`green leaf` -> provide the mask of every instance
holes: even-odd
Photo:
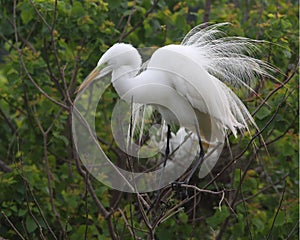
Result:
[[[112,10],[117,8],[121,5],[122,1],[120,0],[109,0],[107,1],[109,5],[109,9],[111,9]]]
[[[25,215],[28,211],[27,209],[20,209],[18,212],[18,216],[20,216],[20,217]]]
[[[34,15],[34,10],[30,3],[27,1],[22,1],[24,2],[20,2],[20,5],[19,3],[18,7],[21,12],[21,14],[20,15],[22,20],[24,24],[26,24],[31,20],[33,19]]]
[[[75,1],[72,8],[72,15],[77,18],[79,18],[85,15],[85,11],[81,3],[76,1]]]
[[[257,112],[256,117],[257,118],[260,120],[262,120],[267,117],[271,114],[271,112],[268,108],[264,106],[265,107],[263,107]]]
[[[262,232],[263,231],[265,227],[265,223],[258,217],[254,217],[252,221],[252,222],[255,226],[256,227],[258,232]]]
[[[58,139],[62,140],[65,144],[66,145],[68,145],[69,142],[67,138],[59,133],[60,132],[53,132],[53,136]]]
[[[177,15],[175,22],[176,27],[180,28],[178,29],[183,29],[185,25],[186,21],[185,17],[181,15]]]
[[[31,216],[27,216],[26,218],[26,222],[25,225],[26,223],[26,228],[29,233],[33,232],[37,227],[36,223],[34,221]]]
[[[21,14],[21,18],[24,24],[27,24],[31,19],[32,21],[33,15],[33,14],[31,10],[32,9],[26,9],[22,11]]]
[[[281,226],[283,226],[286,222],[286,217],[283,211],[279,211],[277,216],[276,218],[275,225],[276,227]]]
[[[178,215],[179,219],[183,222],[182,223],[186,224],[188,221],[188,217],[186,213],[182,212],[181,211]]]
[[[228,208],[226,206],[222,206],[221,209],[217,209],[214,215],[206,219],[207,224],[214,229],[215,228],[225,220],[230,214]]]

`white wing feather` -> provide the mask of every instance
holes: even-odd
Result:
[[[169,80],[175,89],[190,102],[193,107],[201,112],[209,114],[220,123],[215,125],[222,126],[223,130],[229,128],[236,137],[236,129],[244,129],[249,130],[248,124],[249,122],[257,128],[251,115],[243,103],[225,83],[228,83],[233,86],[244,86],[253,91],[251,85],[258,76],[271,76],[270,72],[275,71],[272,67],[263,61],[249,56],[258,50],[257,44],[259,41],[238,37],[224,37],[224,33],[217,28],[227,25],[229,23],[222,23],[206,27],[200,25],[191,30],[185,37],[180,45],[169,45],[161,48],[156,51],[151,58],[148,64],[148,70],[152,69],[164,71],[169,75]]]

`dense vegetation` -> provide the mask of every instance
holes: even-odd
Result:
[[[245,1],[237,0],[198,0],[180,1],[148,0],[144,1],[98,0],[33,0],[7,1],[1,0],[0,35],[0,207],[0,238],[11,239],[148,239],[153,236],[157,239],[298,239],[298,147],[299,143],[298,100],[298,60],[299,45],[298,0]],[[180,199],[174,191],[166,191],[166,204],[161,203],[148,215],[137,195],[115,191],[97,181],[86,172],[77,155],[72,140],[70,111],[75,96],[74,91],[96,64],[100,56],[115,42],[124,41],[139,47],[161,46],[172,43],[179,43],[184,35],[194,26],[207,21],[232,23],[223,30],[229,35],[236,35],[268,41],[261,46],[259,58],[269,62],[280,70],[276,75],[277,81],[270,79],[260,79],[254,87],[257,94],[242,92],[241,97],[253,115],[261,131],[265,144],[260,141],[253,130],[253,138],[247,135],[243,139],[229,136],[230,146],[225,149],[219,164],[213,172],[213,176],[201,180],[193,178],[191,184],[197,186],[186,201]],[[111,150],[117,148],[112,141],[110,126],[103,118],[99,118],[97,131],[109,154],[117,158]],[[105,113],[108,120],[117,97],[112,88],[105,95]],[[154,199],[154,193],[149,193],[142,197]],[[214,195],[205,189],[220,193]]]

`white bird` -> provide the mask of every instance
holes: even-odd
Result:
[[[250,89],[251,82],[258,76],[263,75],[269,76],[272,69],[268,64],[248,55],[257,49],[255,40],[238,37],[224,37],[222,33],[218,28],[228,23],[222,23],[206,27],[200,25],[191,30],[185,37],[180,45],[167,45],[156,50],[148,62],[146,68],[140,72],[142,64],[141,57],[136,48],[129,44],[121,43],[115,44],[103,54],[95,68],[76,91],[80,91],[93,81],[111,72],[112,76],[112,84],[119,96],[126,101],[142,104],[153,104],[158,110],[167,124],[178,123],[183,127],[189,128],[204,141],[210,144],[214,144],[221,141],[228,129],[237,137],[237,130],[249,130],[249,124],[256,126],[252,116],[239,98],[226,84],[245,86]]]

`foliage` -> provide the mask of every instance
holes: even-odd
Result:
[[[0,122],[0,238],[15,239],[81,239],[144,239],[154,236],[159,239],[296,239],[298,232],[298,147],[299,143],[298,102],[299,85],[298,80],[298,1],[271,0],[267,1],[211,1],[207,0],[169,1],[74,0],[69,1],[41,0],[1,1],[0,26]],[[230,34],[265,40],[259,58],[264,59],[280,69],[281,73],[277,74],[278,81],[263,78],[254,88],[258,94],[248,93],[243,99],[253,114],[264,140],[255,139],[256,147],[251,147],[252,137],[246,136],[242,139],[234,139],[230,136],[233,159],[225,149],[222,160],[231,166],[224,172],[226,163],[212,174],[222,173],[218,179],[191,180],[198,195],[191,191],[190,200],[183,203],[176,193],[167,196],[167,204],[159,207],[147,217],[143,216],[141,206],[136,195],[117,192],[91,178],[81,165],[72,143],[70,110],[75,96],[75,89],[97,62],[100,55],[114,43],[120,41],[128,42],[137,47],[161,46],[180,41],[187,31],[207,18],[213,22],[232,22],[231,26],[224,30]],[[98,123],[102,127],[97,130],[107,151],[115,158],[119,158],[118,151],[111,151],[117,146],[109,144],[112,139],[107,119],[116,100],[116,93],[110,88],[105,96],[103,116]],[[199,190],[220,191],[219,195]],[[154,194],[147,194],[150,198],[154,199]]]

